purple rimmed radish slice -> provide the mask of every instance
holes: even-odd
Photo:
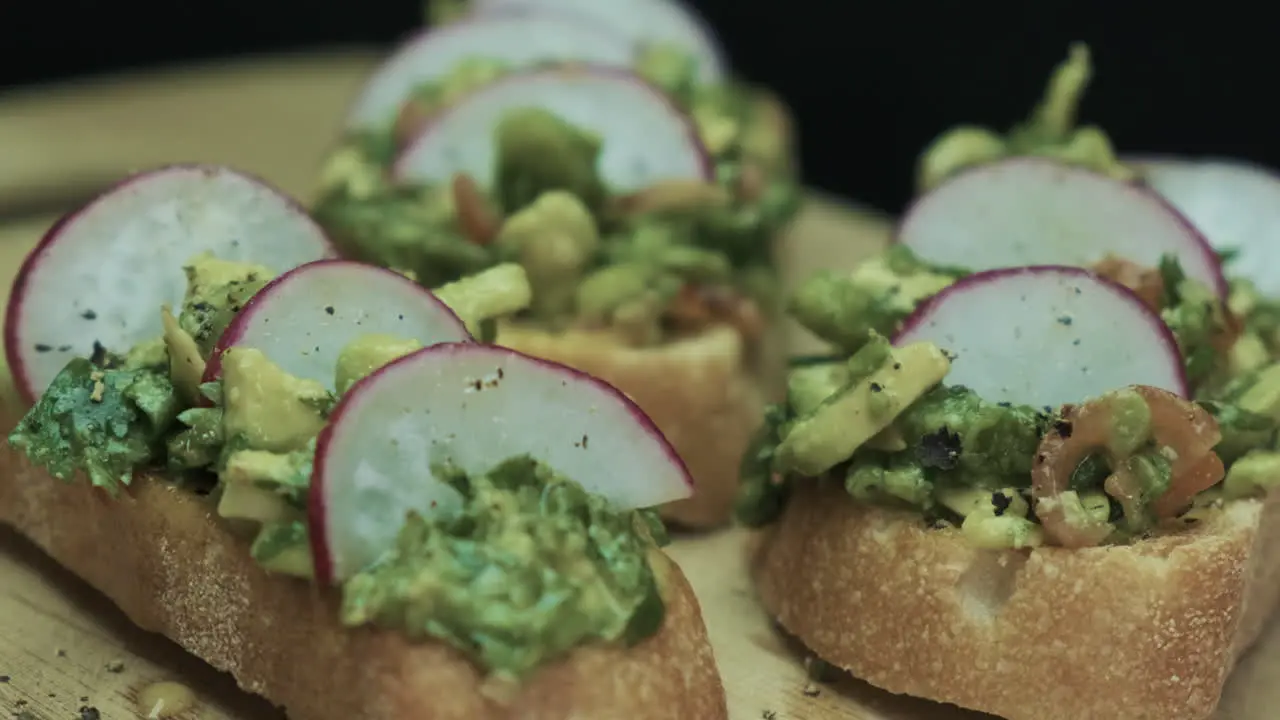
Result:
[[[906,213],[897,230],[897,240],[929,261],[979,270],[1034,265],[1091,266],[1111,255],[1148,267],[1156,267],[1164,254],[1176,257],[1187,276],[1225,296],[1226,286],[1216,254],[1192,224],[1155,193],[1143,187],[1043,158],[1017,157],[962,172],[920,198]]]
[[[1265,169],[1245,162],[1228,160],[1190,160],[1154,158],[1127,162],[1138,170],[1149,187],[1175,207],[1196,226],[1212,246],[1221,251],[1231,250],[1236,253],[1230,268],[1252,282],[1266,295],[1280,295],[1280,177]]]
[[[544,62],[580,62],[628,69],[635,56],[627,38],[587,18],[560,13],[548,13],[526,17],[480,17],[421,32],[405,43],[373,73],[348,114],[347,127],[381,126],[393,120],[403,104],[420,84],[445,77],[463,61],[470,58],[498,61],[515,70]]]
[[[445,342],[464,342],[472,339],[461,320],[433,294],[397,272],[354,261],[324,260],[303,265],[274,279],[248,301],[217,342],[206,367],[205,382],[220,377],[222,354],[231,347],[245,347],[259,350],[281,368],[296,377],[317,381],[332,389],[335,384],[335,371],[341,351],[352,341],[364,335],[386,335],[427,345]]]
[[[1067,403],[1076,403],[1120,387],[1139,383],[1165,389],[1185,397],[1188,391],[1181,356],[1174,337],[1158,315],[1129,290],[1077,267],[1040,266],[991,270],[967,276],[924,303],[907,320],[894,342],[899,345],[929,340],[954,356],[945,382],[968,387],[985,400],[1054,408]]]
[[[439,344],[398,359],[358,382],[340,402],[318,439],[309,500],[309,524],[318,580],[324,583],[345,579],[380,557],[391,546],[410,510],[426,515],[455,506],[460,498],[454,489],[431,475],[436,468],[451,467],[472,474],[484,473],[508,458],[526,455],[605,498],[619,509],[647,507],[691,496],[693,484],[681,459],[648,417],[622,393],[606,383],[574,369],[503,348],[472,343]]]
[[[161,305],[177,306],[183,301],[187,280],[182,266],[206,251],[220,259],[254,263],[278,272],[336,254],[323,231],[296,202],[255,178],[224,167],[183,165],[155,169],[126,179],[51,227],[22,264],[11,290],[5,324],[6,356],[23,395],[29,400],[37,398],[71,357],[92,355],[96,343],[119,353],[162,334]]]
[[[548,12],[560,12],[580,14],[625,35],[630,42],[638,46],[657,43],[677,47],[691,53],[699,62],[699,78],[704,81],[713,81],[725,76],[725,64],[719,42],[706,22],[686,4],[673,0],[471,0],[475,13],[485,15],[518,13],[526,17]]]
[[[501,120],[508,112],[530,108],[541,108],[567,122],[597,135],[602,143],[597,167],[603,180],[617,192],[632,192],[665,180],[708,180],[713,168],[690,120],[658,91],[630,73],[598,68],[579,68],[532,71],[508,76],[472,93],[435,117],[401,154],[394,171],[402,181],[443,182],[451,180],[456,172],[467,174],[484,188],[493,186],[497,148],[495,134]]]

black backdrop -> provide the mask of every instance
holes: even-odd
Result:
[[[1121,149],[1231,155],[1280,166],[1280,112],[1276,34],[1266,4],[1225,0],[1181,6],[1122,0],[1019,0],[863,2],[840,0],[694,0],[721,35],[741,74],[779,90],[799,117],[805,167],[811,183],[891,209],[899,207],[909,191],[913,160],[920,147],[949,123],[965,121],[1006,126],[1032,105],[1051,67],[1064,56],[1070,40],[1090,42],[1098,73],[1084,109],[1084,119],[1105,126]],[[12,0],[0,3],[0,88],[148,66],[167,62],[355,43],[388,45],[420,21],[416,0],[309,0],[207,0],[198,3],[169,0],[64,1]]]

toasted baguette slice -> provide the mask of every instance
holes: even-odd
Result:
[[[738,482],[739,465],[751,438],[762,421],[764,405],[779,394],[785,365],[778,342],[762,342],[749,351],[742,336],[730,326],[715,326],[698,335],[655,347],[629,348],[610,332],[577,330],[555,334],[523,326],[506,325],[500,328],[496,343],[533,355],[571,366],[609,382],[632,398],[651,418],[684,460],[695,482],[695,495],[660,508],[665,518],[685,527],[702,528],[723,525],[729,521]]]
[[[541,668],[512,693],[493,685],[457,651],[439,642],[410,643],[399,632],[345,628],[338,623],[337,595],[296,579],[264,572],[248,555],[248,544],[227,530],[206,499],[178,489],[159,478],[138,477],[126,493],[115,499],[83,482],[68,483],[54,479],[4,443],[0,451],[0,520],[26,535],[53,558],[109,597],[141,628],[162,633],[218,669],[230,672],[242,687],[284,707],[292,720],[520,720],[727,718],[726,700],[694,592],[677,566],[658,551],[651,556],[667,602],[666,620],[658,634],[632,647],[581,647],[564,659]]]
[[[751,567],[760,598],[770,614],[821,658],[885,690],[951,703],[1016,720],[1080,720],[1088,718],[1123,718],[1127,720],[1186,720],[1208,718],[1217,705],[1227,675],[1242,652],[1256,640],[1280,593],[1280,503],[1276,499],[1231,501],[1195,528],[1130,545],[1083,549],[1041,548],[1029,552],[978,550],[961,538],[958,530],[927,530],[917,513],[874,508],[856,503],[835,483],[798,485],[782,518],[757,538]]]

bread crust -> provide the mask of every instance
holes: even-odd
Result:
[[[339,625],[336,592],[321,592],[313,584],[263,571],[248,555],[248,545],[217,519],[210,501],[152,476],[139,478],[117,499],[83,481],[63,482],[32,466],[6,442],[0,448],[0,521],[13,526],[56,560],[110,598],[138,627],[164,634],[216,668],[232,673],[241,687],[286,708],[292,720],[513,720],[727,718],[725,695],[694,593],[678,567],[657,550],[652,557],[668,606],[662,630],[634,647],[586,646],[542,667],[515,690],[490,683],[464,656],[442,642],[408,642],[400,633],[369,628],[351,629]]]
[[[692,497],[661,507],[662,517],[685,527],[708,528],[728,523],[738,483],[739,466],[750,440],[762,421],[764,405],[780,395],[785,361],[775,337],[748,347],[740,333],[728,326],[714,326],[696,336],[680,339],[655,347],[628,347],[607,331],[575,330],[553,333],[534,328],[508,325],[500,328],[496,343],[533,355],[571,366],[607,381],[625,393],[646,412],[684,460],[694,480],[696,491]]]
[[[1081,549],[1041,548],[1030,551],[990,551],[971,547],[955,529],[928,530],[917,513],[871,507],[855,502],[838,484],[829,481],[798,484],[781,519],[754,538],[751,569],[762,603],[774,618],[820,657],[881,688],[995,714],[1013,720],[1085,720],[1093,718],[1136,720],[1196,720],[1211,716],[1233,663],[1257,638],[1280,593],[1280,572],[1273,554],[1280,551],[1280,503],[1275,492],[1265,500],[1233,500],[1197,527],[1130,545]]]

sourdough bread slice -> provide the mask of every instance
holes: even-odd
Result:
[[[576,330],[554,333],[524,326],[506,325],[499,328],[498,344],[573,367],[607,381],[626,394],[645,411],[682,457],[695,481],[695,495],[660,508],[663,517],[685,527],[704,528],[728,523],[738,485],[738,467],[753,435],[761,423],[765,404],[780,397],[786,362],[778,338],[769,338],[750,347],[740,333],[728,326],[713,326],[701,334],[654,347],[627,347],[609,332]]]
[[[1280,500],[1235,500],[1187,530],[1125,546],[996,551],[974,548],[954,529],[927,529],[918,513],[877,508],[858,503],[833,482],[798,483],[783,516],[755,539],[751,567],[761,601],[769,613],[819,657],[880,688],[995,714],[1011,720],[1199,720],[1211,716],[1233,664],[1257,638],[1280,593]]]
[[[492,683],[460,653],[439,642],[410,643],[399,633],[368,628],[350,629],[339,625],[336,592],[322,592],[308,582],[266,572],[249,558],[248,545],[217,518],[211,502],[154,477],[138,477],[127,491],[114,499],[83,481],[65,483],[32,466],[5,442],[0,449],[0,521],[14,527],[60,563],[110,598],[142,629],[162,633],[218,669],[230,672],[242,687],[284,707],[292,720],[610,720],[727,717],[725,696],[694,593],[678,567],[657,550],[651,557],[667,603],[665,623],[656,635],[632,647],[584,646],[540,669],[515,690]]]

